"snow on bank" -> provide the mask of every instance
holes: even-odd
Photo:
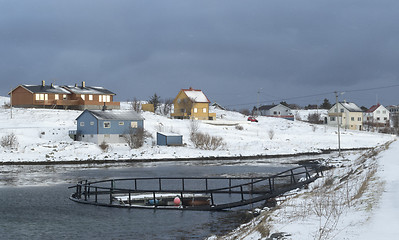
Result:
[[[288,239],[366,239],[396,239],[399,234],[398,226],[399,222],[398,216],[399,212],[399,177],[397,173],[399,166],[397,159],[399,152],[399,142],[393,142],[387,151],[388,144],[367,152],[363,155],[345,155],[341,158],[332,159],[328,164],[337,166],[333,170],[327,171],[323,178],[319,178],[305,189],[297,189],[276,200],[280,203],[277,208],[260,210],[261,214],[250,222],[241,226],[229,234],[223,237],[211,236],[208,240],[219,239]]]
[[[195,149],[189,138],[189,120],[177,120],[147,112],[141,113],[145,119],[144,128],[153,137],[146,140],[144,146],[138,149],[131,149],[125,144],[112,144],[109,152],[103,152],[96,144],[72,141],[68,135],[68,130],[76,129],[76,119],[82,111],[39,109],[13,109],[13,119],[10,118],[10,109],[0,108],[0,138],[14,132],[19,142],[18,149],[10,149],[0,146],[0,162],[19,161],[53,161],[127,159],[168,159],[219,156],[239,156],[285,154],[293,154],[307,152],[317,152],[321,149],[337,149],[337,138],[336,129],[328,126],[320,125],[312,125],[303,122],[264,117],[258,117],[259,123],[247,122],[245,116],[239,113],[214,109],[210,112],[216,112],[218,125],[213,125],[199,122],[199,131],[222,137],[225,143],[225,147],[212,151]],[[341,144],[342,148],[350,148],[371,147],[382,144],[393,138],[389,135],[346,130],[342,131]],[[155,146],[157,131],[182,134],[186,146],[182,147]],[[121,103],[123,109],[129,108],[129,103]],[[236,126],[238,124],[242,129]]]

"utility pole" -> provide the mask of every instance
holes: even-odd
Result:
[[[260,95],[262,88],[260,88],[257,93],[258,93],[258,98],[257,111],[257,115],[260,115],[259,109],[260,107]]]
[[[13,108],[12,101],[12,94],[13,90],[11,87],[10,98],[10,105],[11,119],[13,118],[12,111],[12,106]]]
[[[339,115],[338,100],[338,94],[335,90],[336,100],[336,109],[337,115],[336,113],[337,121],[337,127],[338,131],[337,129],[338,135],[338,149],[339,153],[338,156],[341,156],[340,138],[340,130]]]

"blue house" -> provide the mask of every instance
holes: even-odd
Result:
[[[77,119],[77,125],[76,140],[96,143],[97,144],[101,144],[102,142],[111,143],[121,143],[126,142],[124,135],[135,133],[140,128],[144,128],[144,118],[134,111],[116,110],[85,110]]]
[[[183,145],[182,135],[178,134],[170,133],[157,132],[157,145],[170,146],[179,146]]]

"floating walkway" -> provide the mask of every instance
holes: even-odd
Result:
[[[91,182],[87,180],[83,181],[79,181],[76,185],[69,187],[75,191],[69,198],[75,202],[101,206],[127,208],[166,209],[181,210],[192,210],[215,211],[241,207],[274,198],[286,192],[303,186],[322,176],[322,172],[318,167],[301,166],[267,177],[209,177],[203,178],[189,177],[179,178],[171,177],[149,178],[134,178],[112,179]]]

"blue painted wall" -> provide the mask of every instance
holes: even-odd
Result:
[[[89,134],[126,134],[130,132],[130,129],[133,129],[133,132],[138,128],[144,128],[144,124],[143,120],[99,120],[92,115],[87,109],[77,118],[77,132],[82,135]],[[110,128],[104,128],[104,122],[110,122]],[[131,127],[131,122],[137,122],[137,128],[132,128]],[[81,122],[84,122],[84,126],[81,126]],[[123,125],[119,125],[120,122],[123,122]]]
[[[97,134],[97,125],[98,127],[97,119],[91,114],[86,110],[77,118],[77,133],[82,135],[89,134]],[[80,122],[84,122],[84,126],[81,126]],[[92,121],[93,125],[89,125]]]
[[[162,134],[158,132],[157,135],[157,145],[162,145],[160,146],[169,145],[181,145],[183,144],[182,140],[182,136],[169,136]]]

